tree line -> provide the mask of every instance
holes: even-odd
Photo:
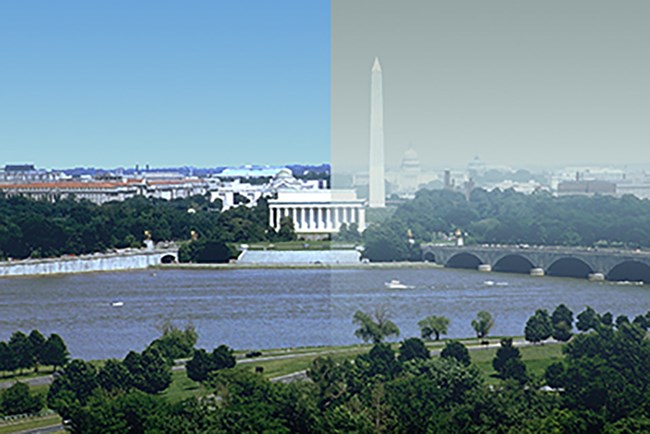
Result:
[[[221,202],[211,203],[203,196],[169,200],[140,197],[98,205],[85,200],[77,201],[72,198],[64,199],[53,203],[20,197],[5,197],[0,194],[0,259],[12,258],[16,259],[50,257],[68,254],[77,255],[130,247],[142,247],[146,230],[154,241],[186,241],[181,254],[186,261],[226,261],[235,254],[229,247],[229,243],[287,240],[296,238],[291,225],[286,220],[278,232],[268,226],[268,205],[266,199],[259,199],[257,206],[251,208],[243,206],[220,212]]]
[[[650,200],[628,195],[622,197],[602,196],[570,196],[556,197],[545,191],[539,191],[528,195],[510,190],[498,190],[486,191],[477,187],[468,197],[460,193],[446,190],[420,190],[413,199],[399,206],[392,216],[380,225],[371,225],[364,233],[365,255],[373,261],[407,260],[416,257],[418,243],[439,240],[441,236],[457,229],[467,234],[467,242],[486,243],[637,248],[650,247]],[[409,230],[413,237],[411,242],[407,234]]]
[[[177,433],[206,432],[378,433],[474,432],[535,433],[539,432],[606,433],[644,432],[650,430],[650,342],[646,335],[650,312],[631,321],[587,308],[576,316],[562,304],[550,314],[536,310],[524,326],[531,342],[541,342],[549,331],[566,339],[563,360],[549,365],[541,376],[529,372],[519,349],[510,338],[503,338],[491,362],[499,382],[491,385],[472,360],[469,349],[459,341],[447,341],[438,357],[433,357],[421,338],[408,338],[399,343],[397,349],[381,340],[399,332],[385,312],[380,315],[354,314],[353,321],[358,324],[357,337],[375,342],[371,349],[351,360],[329,357],[317,357],[306,372],[309,380],[286,384],[270,382],[261,375],[236,366],[232,350],[223,345],[210,352],[196,348],[187,366],[187,375],[201,382],[209,393],[206,397],[173,403],[136,385],[113,387],[116,378],[129,377],[134,369],[111,361],[93,375],[92,365],[73,360],[55,382],[77,385],[75,392],[63,393],[63,387],[53,384],[50,394],[70,398],[74,405],[56,408],[70,418],[70,430],[77,433],[108,432],[154,432]],[[489,332],[490,317],[478,314],[475,320],[477,336]],[[421,331],[435,340],[430,320],[421,320]],[[580,333],[573,333],[574,321]],[[58,380],[67,377],[75,381]]]
[[[0,341],[0,372],[4,371],[10,375],[15,374],[17,370],[21,372],[27,369],[32,369],[37,373],[40,366],[52,366],[53,370],[66,364],[69,354],[65,343],[61,337],[56,334],[51,334],[47,339],[36,329],[31,331],[29,335],[19,331],[14,332],[11,336],[8,342]]]

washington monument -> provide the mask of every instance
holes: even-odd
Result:
[[[378,58],[375,58],[371,74],[371,110],[370,131],[369,164],[369,207],[374,208],[385,207],[384,162],[384,145],[383,112],[382,77],[381,67]]]

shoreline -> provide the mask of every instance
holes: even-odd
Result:
[[[168,269],[191,270],[219,270],[242,269],[374,269],[378,268],[389,269],[401,268],[420,269],[427,269],[432,268],[441,269],[445,267],[437,263],[422,262],[378,262],[374,263],[267,263],[229,263],[207,264],[182,263],[166,264],[159,264],[148,267],[150,269],[156,269],[163,270]]]

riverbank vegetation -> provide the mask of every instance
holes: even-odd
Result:
[[[647,337],[650,312],[630,320],[587,308],[576,316],[578,331],[573,335],[573,313],[561,305],[551,315],[537,310],[527,322],[530,346],[511,338],[499,338],[500,345],[484,345],[480,339],[425,342],[413,336],[399,342],[383,343],[384,338],[397,334],[386,313],[355,315],[362,339],[373,341],[373,345],[288,351],[248,352],[249,358],[240,353],[236,364],[234,351],[222,345],[210,352],[196,348],[185,372],[175,371],[153,343],[141,354],[132,352],[122,361],[108,361],[99,366],[75,359],[56,377],[48,393],[48,405],[70,420],[69,429],[77,433],[130,431],[178,433],[197,432],[402,432],[406,433],[431,432],[638,432],[650,429],[650,341]],[[572,334],[566,343],[545,343],[554,326],[563,322]],[[284,372],[304,372],[307,382],[298,376],[289,383],[267,381],[284,364]],[[9,395],[9,402],[31,403],[28,387],[16,385]],[[187,342],[187,337],[177,328],[171,339]]]
[[[641,248],[650,248],[650,201],[627,195],[619,198],[608,196],[572,196],[556,197],[544,190],[527,195],[509,190],[494,190],[489,192],[476,188],[467,197],[459,192],[443,190],[420,190],[414,199],[401,204],[390,217],[380,224],[370,226],[364,233],[365,255],[373,261],[390,260],[402,261],[411,259],[418,243],[444,241],[449,233],[458,229],[467,236],[465,241],[471,243],[549,245],[562,246]]]
[[[268,206],[266,200],[261,199],[255,208],[239,207],[220,212],[220,202],[211,203],[203,196],[170,200],[136,197],[120,202],[109,202],[102,205],[97,205],[87,201],[77,201],[71,198],[52,203],[19,197],[5,197],[0,194],[0,259],[12,258],[16,259],[50,257],[65,255],[77,255],[131,247],[142,247],[146,231],[154,242],[163,241],[190,241],[193,235],[200,242],[195,251],[205,250],[205,242],[234,243],[285,240],[293,239],[293,235],[285,229],[280,235],[268,226]]]

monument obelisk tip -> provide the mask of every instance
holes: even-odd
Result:
[[[378,57],[375,57],[374,62],[372,67],[372,71],[374,72],[377,71],[381,72],[381,66]]]

